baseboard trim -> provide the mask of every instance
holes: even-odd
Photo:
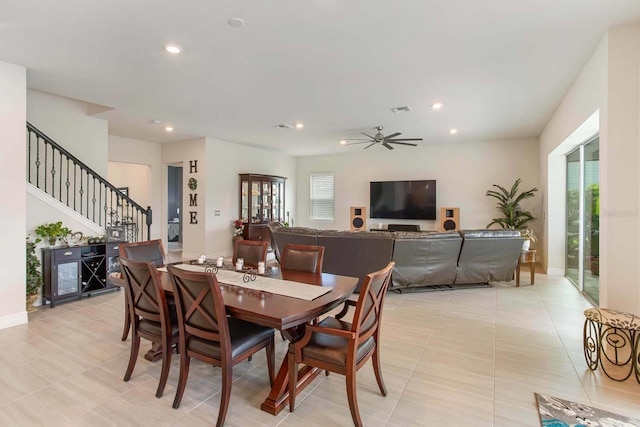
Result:
[[[547,272],[546,274],[550,276],[564,276],[565,274],[565,270],[560,268],[553,268],[549,267],[548,269],[547,267]]]
[[[21,312],[20,312],[0,317],[0,329],[4,329],[23,324],[28,323],[28,316],[26,310]]]

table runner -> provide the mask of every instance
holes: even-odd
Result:
[[[311,301],[331,291],[332,287],[326,286],[311,285],[304,283],[271,278],[257,275],[255,281],[243,282],[244,273],[228,270],[219,269],[216,275],[220,283],[241,287],[254,290],[267,292],[290,297]],[[174,266],[189,271],[200,272],[204,272],[207,267],[203,266],[186,264],[180,264]],[[159,268],[158,271],[167,271],[166,268]]]

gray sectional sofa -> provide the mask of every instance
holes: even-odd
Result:
[[[285,227],[278,223],[273,223],[269,225],[273,250],[278,260],[285,244],[290,243],[325,246],[323,272],[363,278],[366,274],[381,269],[391,261],[395,262],[390,289],[398,290],[443,285],[458,285],[512,280],[524,239],[517,230],[486,229],[445,232],[359,232],[324,230],[301,227]]]

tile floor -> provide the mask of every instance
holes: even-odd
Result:
[[[533,392],[540,392],[640,418],[640,386],[633,378],[620,384],[587,369],[582,352],[582,311],[591,305],[563,278],[537,274],[535,286],[527,286],[527,274],[520,289],[507,282],[480,289],[387,295],[383,318],[382,363],[388,396],[380,396],[371,367],[366,365],[358,374],[358,399],[365,426],[540,426]],[[219,402],[220,371],[194,360],[182,405],[177,411],[171,408],[178,371],[178,357],[173,358],[169,381],[161,400],[154,396],[161,364],[147,362],[141,355],[151,346],[145,340],[131,381],[122,382],[128,358],[130,341],[121,342],[124,292],[113,292],[38,310],[26,325],[0,330],[0,426],[210,426],[216,420]],[[252,361],[236,366],[227,426],[351,426],[343,376],[319,376],[299,399],[294,414],[285,409],[276,417],[260,411],[259,406],[269,389],[263,352]],[[276,335],[278,364],[286,350],[285,343]]]

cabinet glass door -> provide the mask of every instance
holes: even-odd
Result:
[[[249,222],[249,205],[248,201],[249,195],[249,185],[248,181],[241,181],[241,208],[240,217],[243,222]]]
[[[263,206],[262,219],[261,217],[262,222],[270,222],[272,217],[271,209],[272,205],[272,201],[271,194],[272,194],[271,187],[271,182],[262,182],[263,196]]]
[[[79,262],[75,261],[74,262],[64,263],[57,264],[57,296],[72,294],[79,292]]]
[[[260,186],[260,182],[251,182],[251,189],[252,193],[251,204],[252,202],[251,211],[251,223],[256,223],[260,222],[260,207],[261,199]]]

